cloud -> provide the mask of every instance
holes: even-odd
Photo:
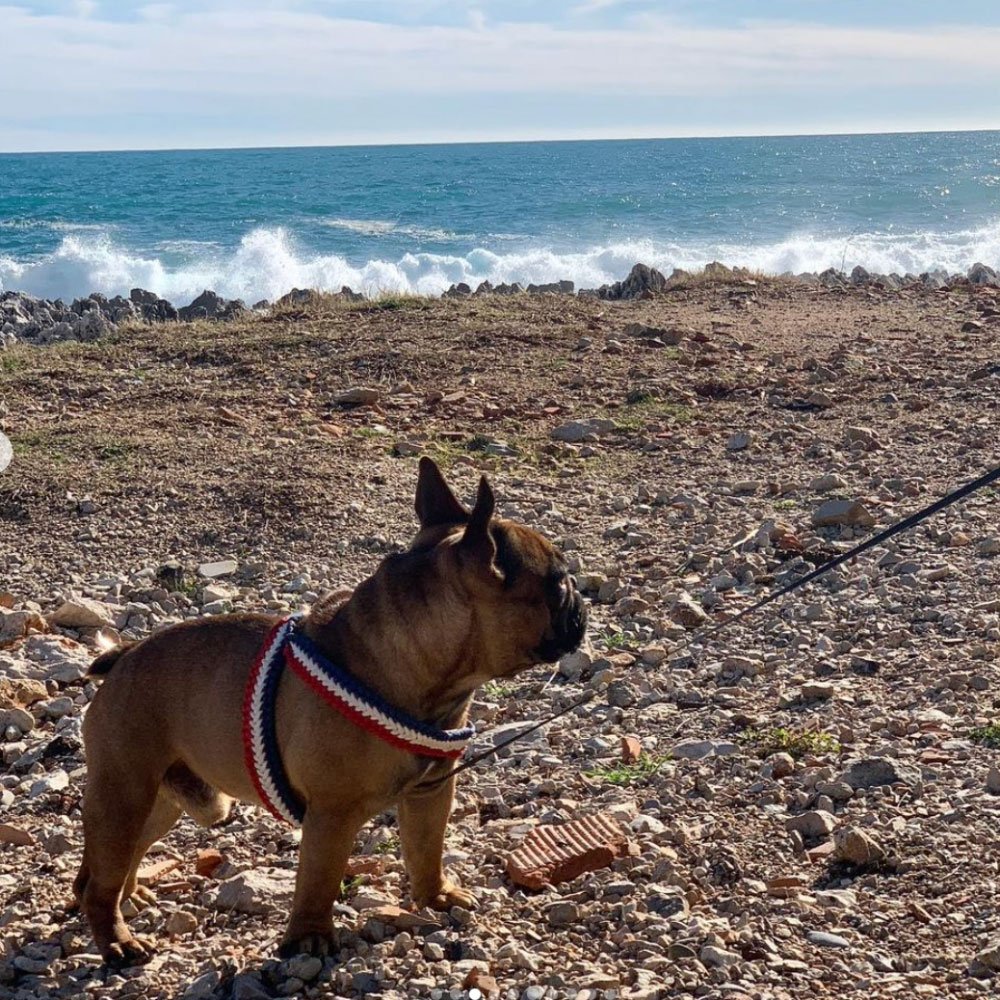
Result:
[[[837,95],[847,117],[865,89],[876,95],[932,88],[939,79],[988,95],[1000,89],[1000,29],[988,26],[881,29],[841,28],[817,24],[756,22],[718,28],[648,13],[634,13],[619,26],[592,28],[503,20],[493,7],[489,21],[467,4],[465,18],[446,24],[388,23],[338,15],[340,4],[317,8],[244,2],[190,10],[162,2],[147,5],[130,21],[101,20],[104,4],[89,18],[34,14],[21,7],[0,6],[6,53],[0,64],[0,124],[11,134],[40,122],[86,116],[113,129],[116,116],[145,116],[160,123],[166,143],[181,141],[185,120],[206,114],[256,117],[263,141],[286,109],[364,102],[378,96],[399,98],[401,120],[416,129],[431,113],[438,124],[449,105],[476,93],[538,109],[556,95],[621,100],[625,122],[630,102],[638,96],[662,101],[662,122],[671,121],[671,102],[709,101],[739,117],[751,102],[778,107],[791,94]],[[565,132],[598,123],[558,122]],[[459,132],[463,123],[456,113],[448,128]]]

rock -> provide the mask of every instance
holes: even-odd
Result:
[[[179,320],[188,321],[197,319],[226,320],[233,318],[246,310],[245,303],[241,300],[227,300],[210,290],[205,290],[187,306],[179,309],[178,314]]]
[[[879,863],[885,860],[886,854],[883,848],[866,833],[858,827],[852,826],[834,832],[834,859],[840,861],[859,866],[865,866]]]
[[[12,727],[23,734],[30,732],[35,728],[35,719],[30,713],[21,708],[14,707],[0,711],[0,733]]]
[[[165,929],[168,934],[173,937],[187,936],[197,930],[199,924],[198,920],[192,913],[182,910],[175,910],[169,914],[165,923]]]
[[[1000,537],[996,536],[991,536],[980,541],[977,545],[976,550],[978,555],[984,557],[991,557],[1000,555]]]
[[[10,844],[17,846],[32,846],[35,842],[35,838],[27,831],[12,825],[0,823],[0,843]]]
[[[550,906],[547,912],[547,919],[550,927],[566,927],[577,923],[580,919],[581,909],[576,903],[561,901]]]
[[[627,278],[622,281],[600,287],[596,292],[597,298],[612,300],[627,300],[648,297],[666,290],[668,282],[662,273],[641,263],[636,263]]]
[[[211,904],[220,911],[233,911],[249,914],[267,914],[279,907],[284,907],[290,902],[294,888],[294,871],[269,868],[258,868],[241,873],[219,884]]]
[[[284,965],[288,974],[306,983],[311,982],[319,976],[323,969],[323,959],[313,955],[300,954],[286,961]]]
[[[975,960],[976,965],[980,968],[992,972],[1000,972],[1000,937],[991,942],[977,953]]]
[[[875,519],[861,501],[837,500],[830,500],[820,506],[812,515],[812,522],[814,526],[856,526],[871,527],[875,525]]]
[[[832,473],[814,479],[810,484],[810,489],[816,492],[830,492],[834,490],[846,489],[848,484],[841,476]]]
[[[836,689],[834,685],[829,683],[814,682],[803,684],[801,690],[801,697],[804,702],[821,701],[825,701],[831,699],[834,695]]]
[[[91,599],[81,597],[68,599],[49,619],[50,624],[61,627],[72,629],[97,628],[108,626],[114,626],[115,620],[113,609],[108,605]]]
[[[334,403],[343,406],[369,406],[377,404],[381,398],[378,390],[364,387],[353,387],[334,397]]]
[[[971,283],[975,285],[989,285],[1000,286],[1000,274],[992,268],[982,263],[977,262],[968,270],[968,277]]]
[[[750,447],[754,439],[752,432],[746,431],[741,431],[732,435],[727,442],[726,447],[727,451],[740,451],[745,450]]]
[[[231,575],[236,572],[238,565],[237,561],[231,559],[214,562],[201,564],[198,568],[198,573],[202,578],[209,579],[214,579]]]
[[[809,942],[821,947],[825,947],[843,949],[850,948],[851,944],[848,940],[838,935],[825,932],[815,931],[811,931],[806,935]]]
[[[677,346],[690,335],[691,331],[678,327],[665,328],[648,326],[641,323],[633,323],[625,326],[624,335],[631,337],[658,341],[666,346]]]
[[[900,783],[911,785],[920,784],[921,776],[917,769],[889,758],[874,757],[852,761],[838,779],[844,781],[854,789],[875,787]]]
[[[996,795],[1000,795],[1000,769],[995,765],[991,766],[986,779],[986,788],[989,793]]]
[[[602,437],[614,431],[617,426],[614,421],[605,419],[591,419],[584,421],[573,421],[557,427],[552,430],[550,435],[553,440],[570,443],[578,443],[588,439]]]
[[[559,674],[569,680],[574,681],[580,680],[584,674],[590,671],[592,664],[592,656],[584,650],[579,650],[564,656],[560,659],[558,668]]]
[[[684,595],[675,600],[669,612],[671,618],[680,625],[689,630],[697,629],[709,620],[707,613],[688,596]]]
[[[369,920],[373,920],[406,931],[440,926],[440,921],[420,914],[411,912],[392,904],[384,904],[364,909],[364,916]]]
[[[771,767],[771,774],[776,779],[787,777],[795,773],[796,766],[794,759],[790,754],[784,753],[776,753],[767,758],[767,762]]]
[[[608,814],[602,813],[578,819],[562,825],[544,825],[531,830],[519,847],[508,856],[506,870],[513,883],[532,890],[572,880],[585,872],[594,871],[610,866],[615,859],[625,855],[628,846],[626,837],[619,823]]]
[[[0,608],[0,646],[11,644],[27,636],[31,630],[45,631],[46,623],[37,613],[29,611],[16,611]]]
[[[707,945],[702,948],[699,954],[700,962],[710,968],[727,968],[737,964],[743,960],[740,954],[711,945]]]
[[[671,749],[671,756],[678,759],[700,760],[710,756],[728,756],[737,752],[739,748],[736,744],[728,742],[721,742],[689,740],[675,744]]]
[[[806,840],[821,840],[829,836],[836,826],[836,818],[828,812],[821,810],[813,810],[785,819],[785,827],[787,831],[798,833]]]

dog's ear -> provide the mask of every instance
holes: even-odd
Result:
[[[502,576],[502,572],[494,565],[497,552],[496,545],[489,529],[495,510],[495,495],[487,478],[483,475],[479,484],[476,503],[469,518],[468,524],[460,544],[464,550],[474,555],[496,575]]]
[[[469,521],[469,512],[457,499],[446,482],[440,470],[434,461],[425,456],[420,459],[415,505],[416,512],[422,528],[450,524],[461,524]]]

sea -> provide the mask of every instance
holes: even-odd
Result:
[[[975,261],[1000,268],[1000,131],[973,132],[613,141],[591,141],[0,155],[0,289],[68,299],[97,291],[113,296],[139,286],[183,305],[206,288],[247,302],[278,297],[292,288],[435,294],[458,282],[541,283],[571,278],[582,289],[621,279],[638,260],[666,271],[696,268],[714,260],[771,273],[800,273],[862,266],[877,273],[965,272]]]

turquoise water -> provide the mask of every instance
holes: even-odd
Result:
[[[573,280],[585,288],[621,278],[638,259],[667,271],[714,260],[780,273],[860,265],[877,272],[963,271],[977,261],[1000,267],[1000,132],[889,135],[112,153],[0,155],[0,288],[67,298],[97,290],[116,295],[139,285],[182,304],[208,286],[229,297],[272,298],[295,286],[438,292],[454,282]]]

